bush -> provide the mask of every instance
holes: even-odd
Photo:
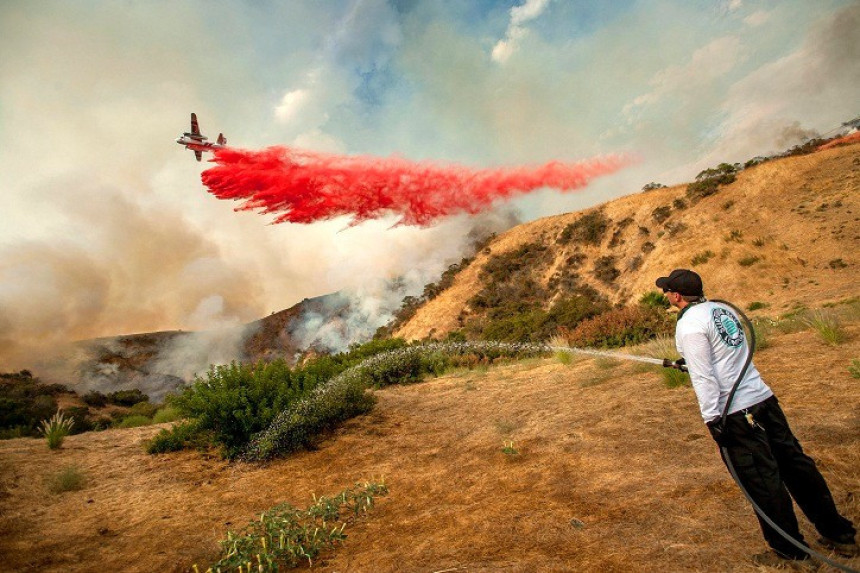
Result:
[[[157,406],[147,401],[135,403],[129,410],[129,414],[134,415],[143,416],[148,418],[152,418],[158,410],[158,406]]]
[[[712,195],[716,193],[721,185],[726,185],[735,181],[738,169],[737,165],[722,163],[716,168],[707,169],[699,173],[696,177],[697,181],[688,185],[686,192],[687,197],[694,203],[703,198]]]
[[[653,219],[659,224],[662,224],[666,220],[667,220],[671,213],[671,208],[668,206],[661,206],[654,209],[651,214]]]
[[[0,374],[0,422],[0,429],[4,437],[40,436],[39,425],[42,420],[49,418],[57,411],[57,402],[54,396],[66,389],[59,385],[43,385],[26,370],[19,373]]]
[[[606,284],[612,284],[621,273],[615,266],[616,257],[609,255],[611,256],[604,256],[597,259],[594,266],[594,276]]]
[[[691,385],[691,381],[688,373],[672,368],[662,368],[662,374],[664,385],[669,388],[674,388]]]
[[[565,335],[570,345],[578,347],[605,347],[610,348],[638,344],[660,336],[668,336],[674,331],[674,318],[661,309],[642,305],[638,305],[609,311],[582,322],[574,329]]]
[[[69,491],[77,491],[83,489],[86,483],[86,480],[84,475],[77,466],[72,465],[66,467],[49,480],[48,487],[51,493],[57,494]]]
[[[163,429],[150,440],[146,443],[145,448],[148,454],[156,454],[177,451],[194,447],[204,447],[210,443],[211,436],[201,431],[196,421],[191,420],[179,423],[168,429]]]
[[[770,305],[767,303],[762,302],[758,301],[754,301],[749,304],[747,308],[749,311],[753,311],[761,309],[768,308]]]
[[[662,292],[656,291],[650,291],[644,294],[643,294],[639,301],[639,304],[649,307],[667,310],[671,305],[669,300]]]
[[[70,435],[78,434],[92,430],[93,426],[89,419],[90,412],[88,407],[84,406],[73,406],[65,408],[64,412],[67,417],[71,419],[73,423]]]
[[[158,424],[176,421],[181,418],[181,414],[177,408],[168,405],[160,409],[153,415],[152,420],[154,424]]]
[[[573,223],[566,226],[559,237],[558,244],[566,244],[573,241],[594,245],[600,244],[610,223],[609,219],[605,215],[602,211],[598,210],[589,212]]]
[[[651,182],[642,187],[642,191],[646,192],[658,189],[665,188],[666,188],[666,185],[654,182]]]
[[[751,266],[761,260],[761,257],[755,256],[749,256],[741,258],[738,262],[740,266],[746,267]]]
[[[848,372],[850,373],[852,377],[856,379],[860,379],[860,359],[853,359],[851,363],[848,368]]]
[[[108,400],[106,395],[100,392],[96,391],[91,391],[86,394],[82,396],[83,401],[89,406],[96,408],[102,408],[107,404]]]
[[[139,415],[130,415],[121,419],[117,425],[116,423],[116,427],[125,429],[151,425],[153,420],[145,416]]]
[[[812,313],[804,322],[818,333],[822,341],[829,345],[834,346],[838,345],[845,341],[846,335],[844,330],[841,324],[835,315],[820,310]]]
[[[120,406],[131,407],[138,403],[148,401],[149,397],[143,393],[138,389],[133,389],[129,390],[122,390],[110,393],[106,397],[108,402]]]

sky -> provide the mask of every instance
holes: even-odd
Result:
[[[781,151],[857,116],[860,73],[860,2],[833,0],[622,0],[604,3],[582,0],[289,0],[52,1],[3,0],[0,11],[0,370],[24,367],[59,341],[155,330],[208,329],[245,323],[314,296],[341,290],[364,301],[378,319],[397,306],[387,285],[400,276],[413,295],[468,252],[475,229],[502,230],[513,223],[580,209],[635,192],[651,181],[670,184],[691,180],[702,168]],[[192,110],[211,139],[224,132],[230,144],[249,149],[286,145],[328,152],[402,157],[483,167],[580,160],[613,153],[635,154],[640,162],[574,193],[544,189],[476,217],[457,216],[427,228],[391,227],[394,220],[371,221],[349,228],[343,219],[306,225],[270,225],[271,216],[232,210],[236,205],[213,198],[201,185],[200,172],[207,167],[172,141],[186,129]]]

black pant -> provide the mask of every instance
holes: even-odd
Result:
[[[792,497],[820,534],[835,541],[852,542],[856,531],[851,522],[839,514],[827,485],[812,459],[804,453],[798,441],[793,434],[775,396],[744,410],[727,416],[725,431],[729,442],[728,455],[742,483],[758,506],[783,530],[800,542],[804,542],[792,505]],[[757,515],[765,540],[778,554],[788,558],[803,558],[806,554],[785,539]],[[745,413],[752,414],[755,425],[750,425]]]

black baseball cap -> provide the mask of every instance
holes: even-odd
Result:
[[[703,284],[700,276],[693,271],[685,269],[674,269],[668,277],[661,277],[656,280],[656,286],[664,291],[671,291],[686,296],[703,296]]]

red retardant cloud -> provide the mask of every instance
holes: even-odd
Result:
[[[462,166],[410,161],[399,157],[344,156],[283,147],[271,147],[261,151],[254,151],[226,148],[215,151],[214,161],[217,165],[204,171],[201,176],[204,185],[218,198],[245,201],[237,210],[258,210],[265,214],[279,214],[274,222],[310,223],[346,215],[353,216],[352,225],[392,213],[401,216],[398,225],[426,226],[443,217],[460,213],[474,214],[491,207],[493,203],[545,187],[566,191],[584,187],[595,177],[612,173],[630,162],[629,158],[618,156],[596,158],[576,163],[549,162],[544,165],[474,169]]]

